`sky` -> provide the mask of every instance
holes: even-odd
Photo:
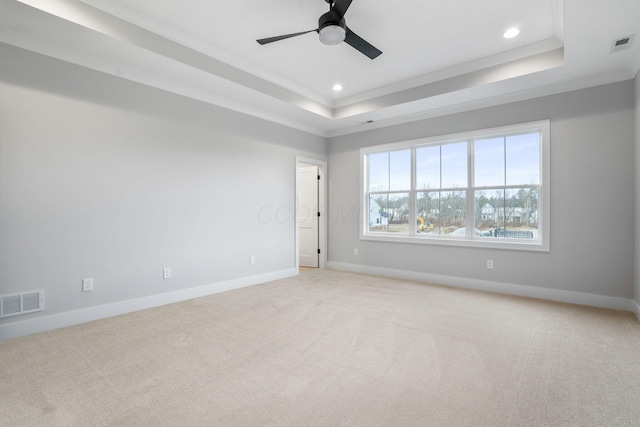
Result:
[[[474,187],[487,187],[519,185],[540,185],[540,136],[538,132],[494,138],[476,139],[474,146]],[[467,141],[439,145],[423,146],[416,149],[416,185],[418,189],[463,188],[467,187]],[[384,153],[373,153],[368,155],[369,191],[398,191],[411,189],[411,149],[403,149]]]

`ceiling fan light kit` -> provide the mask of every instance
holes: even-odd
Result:
[[[344,27],[337,25],[327,25],[319,30],[319,38],[321,42],[327,45],[333,45],[338,44],[344,41],[346,37],[346,30]]]
[[[324,0],[329,4],[330,10],[319,18],[318,23],[318,29],[261,39],[256,40],[262,45],[309,33],[314,31],[318,33],[320,41],[324,44],[329,45],[335,45],[344,41],[351,46],[373,60],[382,53],[382,52],[360,37],[347,27],[344,15],[351,4],[353,0]]]

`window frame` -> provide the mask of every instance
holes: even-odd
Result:
[[[550,252],[550,120],[537,121],[423,138],[402,141],[364,147],[359,150],[360,160],[360,240],[467,247]],[[539,131],[541,140],[540,147],[540,178],[538,199],[538,239],[531,240],[502,238],[496,239],[474,236],[472,231],[475,227],[475,194],[478,189],[503,189],[531,187],[526,185],[500,185],[484,187],[473,186],[474,174],[474,140],[521,134],[530,131]],[[417,220],[416,205],[417,195],[425,190],[416,188],[416,149],[426,146],[440,146],[467,140],[467,187],[454,189],[465,193],[465,224],[467,232],[466,236],[426,236],[417,232]],[[397,151],[409,148],[411,152],[411,190],[405,190],[368,192],[368,167],[366,160],[369,154]],[[370,194],[389,194],[409,192],[409,233],[403,234],[369,231]],[[444,191],[449,189],[439,188],[432,191]]]

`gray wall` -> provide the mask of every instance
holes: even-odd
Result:
[[[638,307],[636,307],[636,314],[640,321],[640,220],[637,218],[640,218],[640,72],[635,79],[635,151],[636,167],[635,171],[636,197],[636,240],[635,263],[636,267],[635,278],[635,300]]]
[[[0,325],[36,317],[288,269],[295,268],[294,211],[295,155],[327,160],[327,143],[325,139],[72,65],[26,51],[0,44],[0,279],[0,294],[44,288],[46,296],[46,312],[0,319]],[[81,280],[87,276],[95,279],[94,292],[81,293]],[[173,279],[162,280],[162,267],[173,268]],[[269,214],[279,207],[282,214],[276,218]],[[256,256],[256,265],[249,266],[249,256]]]
[[[455,277],[478,279],[508,284],[523,285],[633,299],[634,252],[634,81],[619,83],[551,96],[334,138],[329,140],[330,190],[329,261]],[[531,121],[551,119],[551,249],[549,253],[542,253],[381,242],[359,240],[359,147]],[[485,259],[494,259],[495,270],[486,270]],[[354,255],[353,248],[359,248],[359,256]]]
[[[327,159],[327,143],[325,139],[0,44],[0,294],[45,288],[46,312],[0,319],[0,325],[120,301],[293,268],[295,264],[294,216],[269,216],[274,209],[293,213],[295,155]],[[634,143],[640,153],[640,81],[631,81],[330,139],[329,144],[329,257],[330,261],[632,298],[634,294],[634,230],[634,184],[640,189],[640,177],[634,179]],[[359,241],[358,149],[363,146],[543,119],[551,119],[552,153],[552,237],[550,254]],[[90,293],[79,292],[82,277],[94,277],[96,289]],[[162,281],[161,269],[172,266],[174,278]],[[495,269],[489,272],[485,267],[487,257],[495,260]],[[640,301],[640,279],[635,282],[636,301]],[[249,266],[249,255],[256,255],[256,266]],[[634,90],[636,132],[634,140]]]

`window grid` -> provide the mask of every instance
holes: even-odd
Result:
[[[401,195],[408,194],[407,207],[408,213],[399,213],[408,218],[407,231],[401,234],[401,238],[422,242],[452,238],[443,233],[443,194],[461,193],[465,199],[464,208],[464,234],[455,236],[454,240],[479,241],[488,242],[487,235],[477,236],[475,227],[477,219],[483,219],[482,212],[483,206],[478,206],[477,195],[481,192],[501,192],[502,200],[495,207],[495,220],[498,225],[497,230],[503,229],[499,241],[492,238],[490,244],[515,243],[542,246],[548,249],[548,238],[543,241],[543,234],[536,231],[535,236],[531,241],[522,242],[521,238],[511,236],[507,234],[507,221],[509,217],[507,196],[510,190],[526,190],[537,195],[536,224],[539,227],[549,220],[544,213],[545,203],[544,177],[545,173],[545,156],[543,152],[548,141],[548,121],[533,124],[523,130],[493,134],[478,132],[475,136],[462,139],[430,142],[415,141],[411,144],[388,144],[378,151],[371,147],[360,156],[368,159],[371,154],[404,150],[410,150],[410,189],[390,190],[392,169],[391,160],[387,165],[387,172],[389,179],[388,191],[372,191],[370,187],[370,172],[367,160],[364,181],[365,200],[362,205],[366,208],[366,222],[370,220],[369,213],[372,196],[379,195]],[[539,165],[538,184],[507,184],[508,162],[507,137],[531,134],[539,131]],[[475,186],[475,149],[476,141],[496,136],[502,140],[503,152],[502,162],[504,174],[502,185],[493,185]],[[466,155],[467,187],[443,187],[443,145],[466,142],[467,151]],[[439,183],[437,187],[418,189],[417,150],[422,147],[438,146]],[[421,193],[432,193],[438,196],[437,205],[438,233],[434,236],[419,232],[418,200]],[[400,237],[398,234],[373,230],[365,225],[365,229],[361,231],[361,237]],[[452,205],[451,210],[457,214],[459,209]],[[530,213],[527,209],[525,217],[530,221]],[[391,145],[393,149],[383,150]],[[498,237],[498,230],[495,235],[490,237]],[[545,136],[544,123],[547,127]],[[395,209],[388,206],[389,211]]]

